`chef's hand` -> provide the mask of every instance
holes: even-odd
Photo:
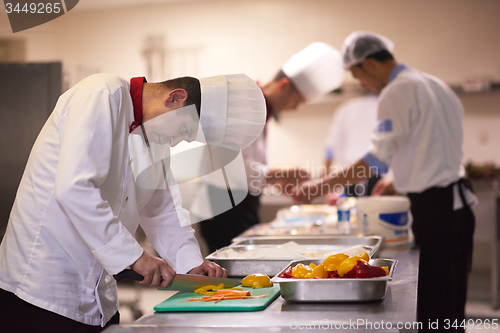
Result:
[[[291,196],[294,203],[299,204],[304,204],[309,203],[315,198],[324,195],[323,190],[323,179],[316,179],[314,180],[308,181],[300,183],[299,185],[293,188]]]
[[[145,286],[166,288],[170,286],[176,273],[173,268],[169,266],[167,262],[161,258],[156,257],[152,256],[145,251],[144,251],[141,257],[134,263],[130,267],[135,271],[143,276],[144,278],[140,283]]]
[[[211,277],[221,277],[226,278],[227,276],[227,270],[223,268],[217,264],[207,260],[205,260],[202,265],[198,266],[194,268],[188,272],[189,274],[206,275],[210,276]]]
[[[335,206],[337,203],[340,197],[341,196],[337,193],[335,192],[331,192],[327,194],[325,198],[325,203],[331,206]]]
[[[390,195],[394,195],[397,193],[396,192],[393,185],[393,180],[391,179],[382,178],[377,182],[372,190],[371,195],[374,196]]]

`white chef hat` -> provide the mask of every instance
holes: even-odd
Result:
[[[357,31],[350,34],[345,40],[342,49],[342,57],[345,70],[359,63],[360,63],[370,55],[385,50],[392,53],[394,47],[394,43],[386,37],[383,36],[376,33],[364,31]]]
[[[201,91],[201,101],[200,122],[196,141],[228,148],[238,146],[241,150],[247,147],[262,133],[266,120],[266,103],[261,88],[250,78],[244,74],[235,74],[210,77],[200,79]]]
[[[337,89],[342,83],[344,76],[344,71],[342,67],[341,55],[338,50],[327,44],[320,42],[314,42],[299,52],[293,55],[282,67],[284,74],[291,80],[293,84],[301,94],[307,101],[312,101],[321,97],[325,94]]]

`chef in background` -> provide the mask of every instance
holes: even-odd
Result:
[[[363,96],[351,99],[341,104],[335,111],[325,142],[325,166],[328,174],[331,172],[330,167],[339,168],[348,166],[363,156],[370,144],[372,136],[377,124],[376,119],[378,100],[378,96],[368,93]],[[373,187],[380,178],[379,176],[375,176],[370,179],[362,183],[350,186],[346,188],[346,194],[350,196],[355,196],[370,195]],[[337,193],[333,192],[327,195],[326,201],[331,204],[335,203],[338,197]]]
[[[227,132],[240,132],[224,121],[214,122],[212,116],[221,121],[229,117],[236,121],[250,117],[261,120],[248,126],[256,135],[247,135],[240,141],[250,144],[262,130],[265,123],[265,102],[259,86],[245,75],[230,75],[201,79],[186,77],[150,84],[142,77],[126,80],[110,74],[95,74],[83,80],[60,97],[54,110],[42,129],[33,147],[14,202],[5,236],[0,246],[0,325],[5,332],[100,332],[105,326],[119,322],[116,280],[112,277],[129,266],[144,277],[143,285],[156,287],[169,285],[177,272],[223,277],[228,273],[216,264],[203,260],[186,210],[182,209],[178,192],[173,184],[166,156],[156,162],[157,152],[167,152],[180,141],[192,141],[204,135],[203,142],[228,142]],[[140,224],[161,258],[146,253],[132,235]]]
[[[226,194],[228,189],[207,184],[203,184],[206,188],[199,191],[191,209],[192,213],[205,220],[200,222],[200,230],[211,252],[230,244],[232,239],[259,222],[258,212],[260,205],[260,197],[262,190],[266,184],[296,185],[299,181],[309,179],[306,170],[293,169],[273,168],[267,165],[267,126],[259,137],[252,145],[242,151],[247,177],[248,194],[242,202],[223,213],[219,213],[216,200]],[[280,113],[297,109],[299,105],[316,100],[339,87],[344,77],[344,71],[341,66],[341,60],[340,53],[330,45],[320,42],[314,42],[290,58],[272,80],[261,87],[266,101],[268,120],[272,118],[278,119]],[[292,146],[285,149],[293,149]]]
[[[413,219],[412,228],[416,243],[420,248],[417,319],[423,324],[423,331],[430,331],[427,324],[438,320],[439,330],[444,331],[447,321],[451,326],[457,319],[458,325],[463,322],[467,289],[467,281],[472,259],[472,246],[475,218],[470,207],[477,200],[470,189],[470,185],[464,178],[464,169],[461,164],[463,135],[462,121],[464,112],[460,100],[450,88],[438,78],[419,71],[396,61],[386,45],[393,42],[376,33],[357,31],[346,37],[342,51],[344,68],[349,70],[355,78],[379,96],[377,116],[378,126],[371,147],[365,155],[342,172],[333,173],[321,179],[305,182],[296,189],[294,199],[298,202],[308,202],[314,197],[325,194],[335,186],[356,183],[374,174],[386,172],[389,166],[393,172],[393,186],[399,193],[406,193],[410,200]],[[456,331],[465,331],[460,326]]]
[[[366,151],[371,142],[373,131],[376,127],[376,118],[378,102],[376,94],[367,94],[366,95],[348,100],[340,105],[335,111],[325,142],[325,167],[329,170],[331,166],[345,167],[359,159]]]

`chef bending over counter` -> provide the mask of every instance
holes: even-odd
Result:
[[[88,77],[62,95],[35,142],[22,178],[10,216],[6,234],[0,246],[0,321],[5,332],[99,332],[105,327],[119,322],[116,280],[112,277],[129,266],[144,277],[142,284],[146,286],[165,287],[171,284],[176,272],[225,277],[227,272],[217,264],[203,260],[190,223],[189,213],[181,207],[179,194],[169,168],[169,149],[184,140],[220,144],[239,142],[242,146],[249,145],[262,131],[265,121],[265,102],[261,90],[255,82],[243,74],[229,75],[200,79],[185,77],[150,84],[142,77],[125,80],[112,74],[97,74]],[[161,259],[147,254],[133,236],[140,223]],[[250,118],[255,120],[243,130],[233,130],[235,120]],[[234,122],[224,121],[229,116]]]

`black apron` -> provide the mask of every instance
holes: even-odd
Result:
[[[33,305],[19,298],[13,293],[0,289],[0,321],[2,332],[29,333],[57,333],[61,332],[82,333],[97,333],[102,331],[113,325],[118,325],[120,320],[120,315],[118,311],[103,327],[84,324],[42,308]]]
[[[472,259],[473,237],[475,222],[475,218],[471,208],[467,205],[461,184],[471,189],[470,184],[467,180],[461,179],[459,181],[443,188],[437,187],[430,188],[420,193],[407,193],[411,203],[411,212],[413,216],[412,229],[415,237],[415,241],[420,250],[417,314],[418,321],[422,323],[423,328],[422,332],[436,332],[430,324],[438,321],[439,331],[464,332],[463,328],[454,328],[453,325],[460,326],[465,319],[465,306],[467,291],[467,280],[471,267]],[[453,211],[453,187],[457,182],[463,208]]]
[[[255,196],[248,193],[243,201],[227,211],[212,218],[200,222],[200,231],[206,242],[210,252],[213,252],[223,247],[231,244],[233,238],[239,235],[254,225],[259,223],[258,211],[260,206],[260,196]],[[213,199],[220,198],[226,198],[228,190],[208,185],[209,197]],[[217,203],[211,202],[212,208],[217,207]]]

